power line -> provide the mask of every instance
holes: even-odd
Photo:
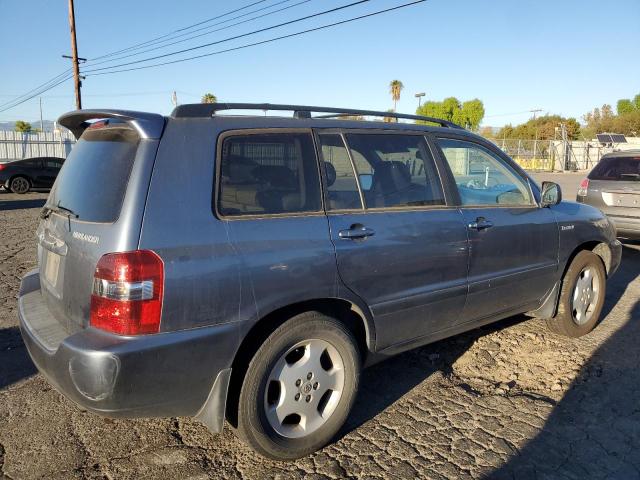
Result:
[[[248,15],[244,14],[212,25],[211,26],[195,30],[186,34],[179,35],[171,39],[164,40],[158,43],[167,43],[165,45],[160,45],[133,53],[114,58],[103,60],[90,65],[94,66],[123,59],[168,47],[177,44],[182,43],[223,30],[269,16],[309,2],[312,0],[304,0],[294,4],[266,13],[225,26],[169,43],[170,41],[183,36],[188,35],[197,31],[206,30],[212,27]],[[292,0],[283,0],[272,5],[250,12],[251,13],[270,8]]]
[[[172,64],[188,61],[252,47],[277,41],[336,26],[371,17],[425,2],[426,0],[418,0],[378,11],[329,24],[273,38],[240,46],[208,53],[186,58],[149,65],[118,70],[88,74],[87,76],[105,75],[131,71],[157,67]],[[110,68],[115,68],[118,66],[114,66]]]
[[[21,104],[50,89],[67,80],[67,78],[61,81],[59,81],[73,69],[66,69],[66,70],[38,86],[0,105],[1,112]],[[243,7],[232,10],[205,20],[177,30],[156,38],[119,51],[106,54],[95,58],[103,58],[142,45],[147,44],[155,40],[169,36],[174,34],[209,22],[265,2],[266,0],[259,0],[251,3]],[[234,17],[226,21],[230,21],[240,17]],[[255,13],[260,10],[255,10],[247,14]],[[284,2],[280,2],[270,6],[274,6]]]
[[[0,108],[0,112],[3,112],[19,105],[38,96],[39,95],[44,92],[52,89],[65,82],[73,77],[73,75],[69,75],[64,78],[56,83],[45,88],[40,90],[24,99],[14,103],[4,108]]]
[[[71,72],[71,68],[69,68],[49,80],[27,92],[21,95],[16,96],[16,97],[9,101],[4,103],[5,104],[0,104],[0,108],[1,108],[18,100],[29,95],[30,94],[39,89],[47,86],[52,83],[53,83]]]
[[[246,33],[230,37],[220,40],[200,45],[177,51],[133,61],[119,64],[107,67],[103,67],[95,69],[83,70],[84,73],[94,72],[131,65],[167,57],[196,50],[218,44],[260,33],[313,18],[338,11],[372,1],[370,0],[358,0],[358,1],[306,16]]]
[[[218,15],[197,23],[181,28],[160,36],[131,46],[126,48],[89,59],[91,61],[115,55],[132,49],[136,47],[145,45],[183,31],[223,17],[237,12],[258,4],[263,3],[268,0],[259,0],[239,8]]]

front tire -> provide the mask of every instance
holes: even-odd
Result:
[[[606,290],[606,273],[600,257],[590,251],[581,251],[574,258],[563,278],[557,314],[554,318],[547,320],[547,326],[552,332],[574,338],[580,337],[592,331],[598,323],[603,306]]]
[[[239,396],[237,434],[257,452],[267,457],[278,460],[292,460],[309,454],[325,446],[335,436],[346,420],[354,402],[357,393],[361,363],[354,336],[345,326],[335,319],[317,312],[306,312],[290,319],[273,332],[256,352],[248,367]]]
[[[14,193],[19,194],[23,194],[27,193],[30,189],[31,185],[29,181],[26,177],[22,176],[15,176],[11,181],[9,185],[10,190]]]

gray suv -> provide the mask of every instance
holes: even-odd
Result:
[[[577,338],[597,325],[605,296],[606,280],[619,266],[621,249],[612,224],[597,208],[561,200],[559,185],[545,182],[541,188],[495,145],[449,122],[428,117],[346,109],[260,104],[200,104],[178,106],[170,116],[115,110],[83,110],[65,114],[58,120],[79,138],[61,171],[42,211],[37,234],[39,268],[24,276],[19,296],[19,318],[24,341],[37,368],[62,393],[85,409],[108,416],[194,416],[214,432],[221,432],[225,418],[253,449],[273,459],[293,459],[317,450],[332,440],[346,419],[356,397],[361,368],[398,353],[523,312],[544,319],[552,331]],[[229,109],[293,111],[293,117],[219,115]],[[346,120],[345,114],[410,119],[416,124]]]

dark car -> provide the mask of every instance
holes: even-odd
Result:
[[[225,417],[243,439],[262,455],[292,460],[328,444],[346,420],[356,396],[362,368],[392,355],[524,312],[545,319],[551,331],[576,338],[589,333],[598,323],[605,296],[607,279],[617,270],[622,252],[612,224],[597,208],[561,200],[560,186],[547,181],[540,187],[494,144],[447,121],[412,115],[330,108],[257,104],[200,104],[178,106],[171,116],[116,110],[76,111],[58,120],[79,138],[64,166],[43,209],[37,235],[39,269],[25,275],[18,298],[22,336],[35,365],[58,390],[85,409],[108,416],[194,416],[215,432],[221,432]],[[294,111],[293,117],[218,115],[224,109]],[[417,120],[426,124],[345,120],[345,114]]]
[[[51,188],[65,160],[64,158],[50,157],[37,157],[0,164],[0,185],[14,193],[21,194],[27,193],[30,189],[47,188]]]
[[[580,184],[576,201],[594,206],[601,210],[614,222],[619,236],[631,239],[640,239],[640,150],[632,150],[611,153],[603,156],[600,161]]]

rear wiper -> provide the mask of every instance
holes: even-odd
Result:
[[[75,217],[75,218],[79,218],[79,215],[77,214],[72,210],[61,205],[60,206],[60,202],[58,202],[57,209],[65,212]]]
[[[44,206],[40,213],[40,218],[45,219],[49,217],[52,212],[63,212],[69,216],[74,216],[75,218],[79,218],[79,215],[72,210],[63,206],[59,202],[57,206]]]

